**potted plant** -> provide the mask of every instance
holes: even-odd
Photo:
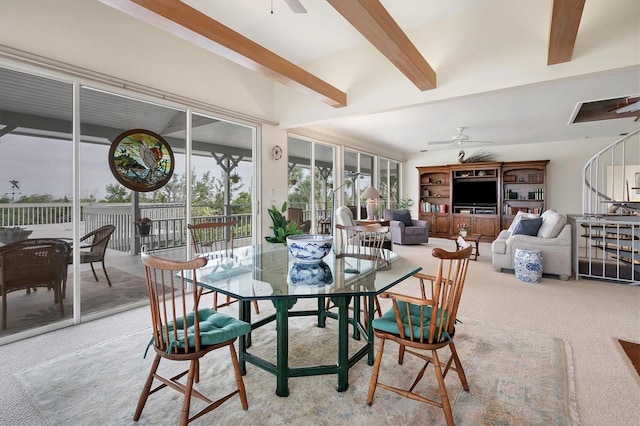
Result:
[[[264,237],[268,242],[275,243],[281,243],[286,245],[286,238],[290,235],[294,235],[303,234],[303,231],[298,228],[296,222],[290,222],[282,215],[287,209],[287,202],[283,202],[280,212],[273,204],[268,211],[273,223],[269,228],[274,230],[274,236]]]
[[[414,202],[411,198],[410,199],[406,193],[404,197],[399,200],[397,204],[397,208],[400,209],[407,209],[413,206]]]
[[[459,225],[458,223],[458,228],[459,232],[462,237],[466,237],[469,229],[469,225],[465,223],[460,223]]]
[[[151,228],[152,219],[148,218],[149,217],[145,217],[143,218],[139,218],[134,221],[134,223],[137,229],[140,236],[146,236],[150,234]]]

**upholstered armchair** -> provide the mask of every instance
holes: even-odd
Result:
[[[567,223],[566,216],[553,210],[547,210],[539,218],[535,215],[530,215],[518,213],[509,229],[501,231],[497,238],[492,242],[492,263],[495,270],[501,272],[503,268],[514,269],[514,256],[517,249],[541,250],[543,263],[542,273],[559,275],[560,280],[566,280],[571,276],[572,226]],[[538,229],[532,229],[527,225],[520,224],[542,219]]]
[[[417,220],[411,219],[411,215],[409,209],[384,209],[384,220],[389,220],[393,244],[414,244],[427,243],[429,238],[429,222],[422,220]]]
[[[335,214],[335,225],[350,226],[354,226],[356,225],[353,214],[350,208],[345,206],[341,206],[336,209]],[[341,247],[343,243],[342,240],[343,237],[342,232],[336,232],[334,236],[334,247]],[[344,242],[345,245],[348,242]]]

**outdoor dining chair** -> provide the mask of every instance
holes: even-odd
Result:
[[[2,329],[5,330],[7,326],[7,294],[17,290],[41,287],[52,289],[54,293],[54,303],[58,304],[60,317],[64,316],[63,300],[64,296],[63,290],[66,285],[68,261],[70,253],[70,246],[66,241],[55,239],[27,239],[0,246],[0,283],[2,299]]]
[[[227,315],[217,312],[210,308],[200,308],[199,304],[202,293],[201,288],[193,290],[193,283],[197,281],[197,271],[208,262],[203,256],[187,261],[175,261],[150,255],[143,249],[141,259],[144,266],[149,298],[153,337],[150,344],[155,352],[155,357],[139,399],[133,419],[139,420],[149,396],[162,389],[172,389],[184,395],[179,422],[183,426],[213,410],[235,395],[239,395],[243,409],[248,410],[247,397],[234,343],[239,337],[251,332],[251,325]],[[212,351],[226,347],[229,351],[235,377],[235,389],[213,401],[194,389],[194,383],[200,382],[199,360]],[[158,371],[161,360],[189,362],[189,369],[177,374],[165,377],[162,369]],[[204,400],[206,404],[196,414],[190,415],[191,396]],[[220,384],[215,382],[214,389],[220,389]],[[160,383],[153,387],[156,380]],[[167,408],[159,406],[160,410]]]
[[[205,256],[208,261],[219,262],[234,262],[234,226],[238,223],[237,219],[223,222],[205,222],[194,224],[187,224],[190,231],[193,248],[195,253]],[[222,303],[218,303],[218,292],[213,291],[213,308],[216,309],[227,306],[238,301],[226,295],[226,301]],[[252,303],[256,314],[259,314],[259,307],[256,299]]]
[[[431,275],[420,273],[414,275],[420,282],[421,297],[410,296],[389,292],[382,293],[379,297],[391,299],[393,307],[379,318],[373,319],[372,324],[375,336],[380,339],[372,371],[366,403],[371,406],[377,386],[413,400],[434,405],[443,409],[447,425],[454,425],[452,410],[444,380],[448,371],[452,370],[457,372],[464,391],[470,391],[465,374],[454,343],[455,329],[458,308],[467,273],[467,269],[472,247],[468,245],[463,250],[449,252],[436,247],[431,254],[439,260],[436,275]],[[385,346],[389,341],[399,345],[398,364],[403,365],[405,353],[415,356],[425,362],[414,381],[404,389],[380,382],[380,372]],[[440,401],[430,399],[414,390],[423,377],[428,365],[432,363],[439,388]],[[438,353],[448,347],[450,355],[446,362],[441,361]],[[388,371],[389,377],[398,377],[398,375]],[[430,281],[430,286],[425,288],[425,281]]]
[[[101,262],[103,271],[109,286],[112,285],[106,269],[104,261],[106,252],[111,236],[115,230],[115,226],[110,224],[109,225],[105,225],[83,236],[80,240],[81,245],[80,248],[80,261],[82,264],[89,263],[96,282],[99,281],[93,265],[94,262]]]

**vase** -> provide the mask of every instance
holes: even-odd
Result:
[[[151,225],[137,225],[138,233],[141,236],[148,236],[150,233],[151,229]]]

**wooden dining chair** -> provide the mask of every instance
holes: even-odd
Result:
[[[5,330],[7,326],[7,294],[17,290],[45,287],[54,291],[54,303],[58,304],[60,317],[64,317],[64,309],[63,302],[65,285],[67,278],[67,268],[71,249],[69,244],[63,240],[53,239],[27,239],[0,246],[0,288],[2,299],[2,329]]]
[[[195,253],[205,256],[209,260],[218,261],[226,261],[226,259],[234,259],[234,239],[235,235],[234,228],[239,221],[235,220],[220,222],[206,222],[194,224],[187,224],[190,231],[193,248]],[[216,309],[227,306],[238,301],[226,295],[226,301],[222,303],[218,303],[218,292],[212,290],[213,296],[213,308]],[[259,307],[258,303],[255,299],[252,303],[256,314],[259,314]]]
[[[436,247],[431,254],[439,260],[435,276],[419,273],[414,276],[420,280],[421,297],[410,296],[389,292],[382,293],[380,297],[392,300],[393,308],[380,317],[373,320],[372,325],[376,337],[380,339],[372,371],[366,403],[371,406],[377,386],[414,400],[434,405],[443,409],[447,425],[454,425],[452,410],[444,380],[449,370],[456,371],[465,391],[469,391],[467,380],[454,343],[455,329],[458,307],[466,278],[468,263],[473,248],[469,247],[451,253]],[[405,388],[401,388],[380,382],[380,371],[385,345],[389,341],[399,344],[398,364],[402,365],[406,353],[420,358],[424,363],[413,383]],[[430,398],[418,392],[416,388],[430,363],[433,364],[440,395],[439,401]],[[449,348],[450,355],[446,362],[441,361],[438,352]],[[426,281],[430,281],[430,286],[425,286]],[[394,375],[389,371],[389,377]]]
[[[245,335],[251,331],[251,325],[227,315],[217,312],[210,308],[200,308],[199,303],[202,292],[193,288],[197,278],[198,269],[207,263],[205,258],[201,257],[188,261],[174,261],[150,255],[143,250],[141,259],[144,266],[149,298],[153,338],[151,344],[155,352],[155,357],[139,399],[133,419],[138,422],[149,396],[164,388],[176,390],[184,395],[179,424],[185,425],[211,411],[235,395],[239,395],[243,409],[247,411],[248,405],[245,388],[234,344],[238,337]],[[235,389],[213,401],[194,389],[194,382],[199,383],[199,360],[212,351],[225,347],[229,348],[236,384]],[[172,361],[188,361],[189,365],[188,370],[171,377],[163,377],[158,371],[159,364],[164,359]],[[195,414],[190,415],[190,405],[192,396],[204,401],[208,404]],[[155,379],[160,383],[153,388]],[[186,375],[184,384],[182,378]]]
[[[336,230],[340,235],[336,248],[337,258],[361,258],[373,261],[376,265],[376,269],[386,269],[389,265],[389,260],[384,249],[385,240],[390,228],[379,224],[361,225],[349,225],[335,224]],[[363,296],[362,306],[364,311],[364,318],[368,318],[368,304],[365,297]],[[375,309],[378,316],[382,315],[379,301],[376,296],[374,299]],[[325,309],[331,309],[330,299],[327,299]]]

